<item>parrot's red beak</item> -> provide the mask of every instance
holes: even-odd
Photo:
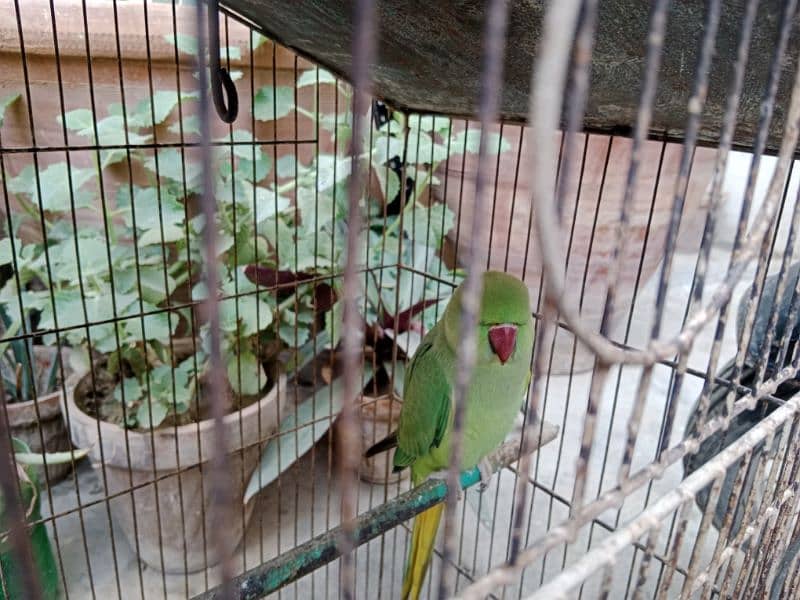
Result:
[[[516,346],[517,326],[504,324],[490,327],[488,334],[490,344],[493,351],[498,357],[504,365],[513,352]]]

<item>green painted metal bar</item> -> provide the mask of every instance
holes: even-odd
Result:
[[[340,525],[263,564],[234,578],[232,587],[240,600],[255,600],[275,591],[341,556],[337,545],[343,532]],[[355,530],[356,545],[360,546],[429,508],[443,501],[447,494],[447,486],[444,480],[431,479],[383,504],[368,511],[357,518]],[[496,472],[518,460],[521,440],[515,439],[505,443],[488,457],[492,470]],[[541,433],[534,446],[536,450],[557,437],[558,428],[546,422],[536,429]],[[472,486],[480,481],[480,474],[477,468],[462,472],[460,479],[462,490]],[[219,586],[197,596],[193,600],[217,600],[223,597],[223,587]]]

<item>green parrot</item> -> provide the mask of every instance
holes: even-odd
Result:
[[[478,321],[476,362],[466,400],[461,470],[479,466],[484,483],[492,475],[484,458],[503,441],[513,427],[530,380],[530,365],[534,336],[528,289],[518,278],[501,272],[489,271],[484,274]],[[449,462],[454,405],[453,395],[460,344],[460,325],[463,284],[454,293],[442,317],[423,339],[412,359],[404,379],[404,397],[397,431],[368,450],[366,454],[371,456],[395,446],[394,471],[410,466],[413,485],[418,485],[430,477],[444,478]],[[402,599],[418,599],[429,564],[444,504],[440,503],[417,516],[414,521],[411,545],[402,588]]]

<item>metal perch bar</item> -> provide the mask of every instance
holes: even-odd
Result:
[[[234,579],[232,583],[238,591],[238,597],[247,600],[264,597],[339,557],[341,553],[338,543],[343,532],[340,525],[253,569]],[[350,529],[355,546],[360,546],[379,536],[434,505],[444,501],[447,495],[446,481],[432,479],[359,516]],[[486,458],[494,471],[498,472],[520,458],[521,437],[506,442]],[[558,427],[547,422],[538,422],[535,429],[538,437],[530,442],[534,451],[555,439],[558,433]],[[480,470],[476,467],[460,474],[461,489],[469,488],[480,481]],[[223,588],[217,587],[194,597],[194,600],[209,600],[223,598]]]

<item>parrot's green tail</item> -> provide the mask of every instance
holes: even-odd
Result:
[[[414,520],[410,550],[405,572],[402,591],[402,600],[418,600],[429,564],[441,516],[445,505],[440,503],[419,514]]]

